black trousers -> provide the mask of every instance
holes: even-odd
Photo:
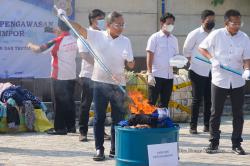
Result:
[[[168,108],[168,104],[171,96],[173,85],[173,79],[168,79],[156,77],[155,76],[156,84],[155,86],[148,86],[148,96],[149,104],[154,105],[156,105],[156,103],[160,95],[160,101],[159,99],[158,107],[164,108]]]
[[[80,81],[82,90],[81,93],[81,100],[79,116],[79,130],[81,134],[87,134],[88,130],[89,114],[90,109],[93,98],[93,86],[94,82],[89,78],[85,77],[82,77]]]
[[[204,120],[204,126],[209,127],[209,121],[211,113],[211,74],[210,72],[209,77],[200,76],[193,71],[191,70],[189,70],[189,79],[191,80],[192,84],[192,96],[193,96],[191,108],[192,113],[191,114],[191,118],[190,127],[193,128],[197,128],[197,124],[199,115],[199,111],[200,105],[203,99],[203,104],[204,108],[203,112]]]
[[[231,139],[232,141],[233,146],[237,146],[240,145],[243,140],[241,136],[242,136],[243,125],[244,121],[243,116],[243,111],[242,109],[244,101],[244,87],[236,88],[232,89],[226,89],[218,87],[212,84],[212,105],[210,123],[210,142],[212,142],[219,145],[220,133],[219,127],[220,129],[221,116],[223,111],[224,103],[226,99],[226,96],[229,95],[231,99],[232,110],[233,118],[233,130]]]
[[[125,95],[117,85],[109,84],[95,81],[94,84],[94,92],[93,97],[95,105],[94,109],[95,111],[94,123],[94,127],[95,145],[96,149],[104,150],[104,126],[106,115],[106,110],[108,106],[109,102],[111,106],[111,116],[112,120],[111,129],[111,150],[114,151],[115,149],[115,126],[122,120],[124,120],[126,114],[125,99]]]
[[[53,78],[52,83],[53,87],[55,104],[54,106],[55,110],[55,114],[54,125],[55,130],[70,129],[74,128],[75,126],[75,109],[74,96],[75,80],[54,80]]]

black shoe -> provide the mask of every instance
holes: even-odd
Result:
[[[67,129],[67,132],[70,133],[76,133],[76,128],[75,127]]]
[[[234,146],[233,145],[232,150],[235,154],[242,155],[246,155],[246,154],[243,148],[239,145],[240,146]]]
[[[204,126],[203,131],[204,132],[209,132],[209,127],[208,126]]]
[[[105,132],[104,133],[104,139],[107,140],[111,140],[111,136],[109,135]]]
[[[109,156],[110,158],[114,158],[115,156],[115,150],[110,150]]]
[[[93,158],[94,161],[103,161],[105,159],[104,150],[97,149],[96,152],[96,153]]]
[[[87,136],[87,134],[81,134],[80,132],[79,141],[82,142],[87,142],[88,141]]]
[[[67,135],[67,130],[63,129],[58,129],[60,130],[51,130],[47,131],[47,134],[54,135]]]
[[[205,149],[206,153],[213,154],[213,153],[217,153],[218,152],[218,148],[219,144],[211,143],[210,143],[208,147]]]
[[[189,132],[191,133],[189,134],[198,134],[197,129],[198,128],[190,128]]]

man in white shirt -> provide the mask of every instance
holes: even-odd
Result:
[[[178,44],[177,38],[171,33],[174,27],[175,17],[170,13],[165,13],[160,19],[161,26],[161,30],[151,35],[148,41],[146,49],[147,53],[147,62],[148,84],[148,90],[149,94],[148,97],[150,105],[155,105],[160,95],[160,102],[158,103],[158,107],[162,107],[168,108],[168,104],[172,92],[173,82],[173,67],[170,66],[169,62],[170,58],[174,56],[179,53]]]
[[[88,124],[89,118],[89,113],[91,105],[93,98],[93,86],[94,82],[91,79],[93,71],[94,65],[94,58],[88,54],[90,53],[78,38],[77,42],[79,53],[82,58],[81,70],[79,76],[80,78],[80,82],[82,90],[81,95],[81,101],[79,115],[79,133],[80,131],[79,141],[83,141],[83,142],[87,141]],[[99,9],[95,9],[90,12],[88,17],[90,26],[89,29],[92,30],[104,30],[105,28],[105,22],[104,17],[105,19],[105,13]],[[106,139],[110,139],[110,136],[104,132],[104,136]]]
[[[184,43],[183,52],[184,56],[188,58],[190,63],[189,72],[189,77],[192,83],[192,92],[193,96],[191,109],[192,111],[191,115],[190,130],[190,134],[197,134],[197,123],[198,121],[200,104],[203,98],[203,107],[204,123],[204,127],[203,131],[208,133],[209,129],[209,122],[211,111],[210,112],[211,106],[211,72],[210,74],[211,65],[203,62],[195,58],[197,56],[201,56],[198,51],[198,47],[201,42],[207,37],[214,27],[215,23],[215,13],[210,10],[204,10],[201,14],[202,25],[189,33]]]
[[[234,153],[241,155],[245,155],[245,152],[241,146],[243,125],[244,121],[243,116],[243,111],[242,109],[244,101],[244,91],[245,79],[249,80],[250,74],[250,41],[248,36],[239,29],[242,25],[241,19],[241,15],[239,11],[230,9],[224,14],[225,27],[214,31],[210,33],[208,37],[199,45],[199,50],[201,54],[211,60],[212,66],[212,105],[210,123],[210,143],[207,149],[206,148],[207,153],[213,153],[218,150],[220,135],[220,125],[221,117],[223,110],[225,100],[227,95],[231,97],[233,120],[233,130],[231,139],[232,143],[232,149]],[[220,66],[222,65],[231,68],[238,71],[243,72],[242,77],[233,73],[223,69]]]
[[[109,69],[112,74],[108,73],[97,61],[95,58],[94,68],[92,78],[94,82],[94,95],[93,97],[95,105],[94,133],[95,137],[95,143],[96,153],[92,159],[96,161],[101,161],[105,159],[103,142],[104,144],[104,125],[106,114],[106,110],[109,102],[110,102],[111,108],[112,125],[111,126],[111,144],[110,157],[114,157],[115,153],[115,133],[114,126],[119,122],[124,119],[125,112],[124,103],[125,99],[124,92],[120,88],[122,85],[124,89],[126,84],[124,71],[125,65],[125,61],[129,68],[133,68],[135,64],[131,45],[130,40],[126,37],[122,35],[123,30],[125,25],[124,20],[122,14],[116,12],[112,12],[107,16],[106,23],[107,30],[105,31],[90,30],[80,26],[78,23],[71,22],[73,25],[88,42],[94,51],[101,62]],[[59,9],[58,14],[60,18],[62,14],[65,15],[65,11]]]
[[[55,131],[48,131],[48,134],[61,135],[65,135],[68,133],[76,133],[75,122],[75,112],[74,93],[76,74],[76,62],[75,60],[77,52],[77,43],[75,38],[69,33],[70,29],[64,22],[59,19],[58,22],[59,32],[58,36],[54,39],[45,44],[40,46],[32,43],[30,43],[26,46],[35,52],[39,53],[51,48],[52,61],[51,62],[51,73],[53,90],[55,102],[55,110],[54,127]]]

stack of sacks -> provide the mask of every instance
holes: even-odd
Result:
[[[183,106],[188,108],[190,113],[190,109],[192,102],[192,90],[191,83],[188,77],[188,71],[184,69],[179,69],[179,73],[178,75],[174,75],[174,86],[173,91],[171,97],[171,101],[175,102]],[[171,118],[176,122],[188,122],[190,119],[190,114],[178,108],[170,107],[169,108],[171,112]]]
[[[136,73],[127,71],[126,74],[126,79],[127,81],[126,85],[126,89],[128,92],[133,91],[140,91],[144,96],[145,98],[147,95],[147,75],[145,71],[143,71],[140,73]]]

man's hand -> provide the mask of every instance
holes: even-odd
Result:
[[[153,77],[152,73],[148,73],[148,85],[155,86],[156,82],[154,76]]]
[[[67,16],[66,11],[65,11],[62,9],[58,9],[57,12],[57,16],[62,20],[63,17],[62,16],[68,17]]]
[[[34,44],[30,42],[25,46],[30,49],[34,52],[36,53],[40,53],[41,51],[41,49],[39,45]]]
[[[242,75],[242,78],[246,80],[250,80],[250,70],[248,69],[244,70],[244,71]]]

